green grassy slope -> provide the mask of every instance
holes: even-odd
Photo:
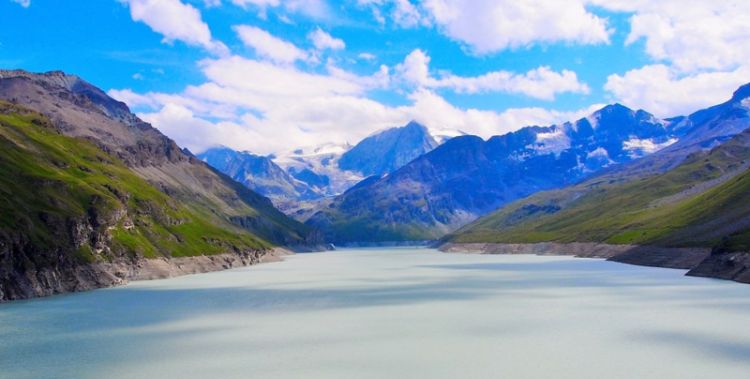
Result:
[[[16,254],[14,264],[38,268],[56,264],[69,258],[81,262],[140,256],[150,258],[160,257],[206,255],[229,252],[266,249],[271,246],[268,242],[201,207],[174,200],[139,177],[118,160],[86,140],[63,136],[41,115],[8,103],[0,102],[0,219],[0,243]]]
[[[615,244],[639,244],[665,246],[722,246],[729,250],[750,250],[750,173],[747,169],[747,163],[750,159],[750,133],[746,132],[707,153],[694,154],[683,164],[664,174],[622,182],[616,176],[602,177],[562,190],[541,193],[514,203],[476,221],[448,237],[451,242],[529,243],[550,241],[559,242],[603,242]]]

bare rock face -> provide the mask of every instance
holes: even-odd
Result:
[[[438,144],[430,134],[426,127],[413,121],[405,126],[386,130],[366,138],[342,155],[338,162],[338,166],[344,170],[355,171],[360,173],[364,176],[381,175],[389,173],[405,165],[416,158],[436,148]]]
[[[615,245],[599,243],[545,243],[515,244],[481,243],[445,243],[439,246],[440,251],[452,253],[506,254],[567,255],[590,258],[602,258],[617,262],[645,266],[682,269],[689,269],[686,275],[691,276],[713,278],[728,280],[750,284],[750,252],[727,252],[719,249],[701,248],[675,248],[648,246],[624,245]]]
[[[11,277],[7,282],[0,282],[0,302],[46,296],[57,294],[83,291],[126,284],[132,280],[144,280],[161,279],[184,275],[216,271],[246,266],[267,261],[274,261],[287,253],[283,251],[249,251],[208,256],[184,257],[175,258],[119,260],[114,262],[104,262],[76,265],[62,265],[53,269],[27,270],[24,275]]]
[[[710,248],[677,248],[650,246],[626,245],[618,245],[588,242],[566,243],[542,242],[543,243],[514,244],[482,243],[445,243],[438,248],[445,252],[471,252],[487,254],[523,254],[546,255],[567,255],[588,258],[602,258],[618,262],[646,266],[685,269],[693,268],[704,260],[710,253]]]
[[[42,246],[33,242],[25,232],[19,231],[0,230],[0,301],[11,300],[51,295],[57,293],[71,292],[115,285],[121,283],[122,279],[94,265],[87,264],[75,251],[80,248],[92,249],[89,246],[95,246],[103,250],[101,255],[112,257],[106,242],[110,237],[102,231],[110,224],[96,225],[100,222],[112,222],[93,218],[83,218],[75,219],[49,216],[45,220],[50,230],[55,231],[57,243],[53,246]],[[128,260],[124,257],[119,257],[123,262]]]
[[[687,275],[693,276],[717,278],[736,281],[750,284],[750,252],[718,252],[712,254],[698,265],[690,270]]]
[[[237,151],[224,147],[216,147],[199,154],[198,157],[213,167],[249,188],[268,197],[279,207],[285,204],[308,200],[314,200],[323,197],[316,188],[296,179],[276,164],[268,157]]]

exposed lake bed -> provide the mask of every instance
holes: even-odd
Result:
[[[550,256],[445,254],[421,248],[372,248],[290,256],[281,262],[155,281],[134,282],[126,286],[0,305],[0,377],[17,378],[75,377],[80,378],[181,377],[185,378],[404,377],[709,377],[746,377],[750,364],[750,287],[738,283],[683,276],[685,271],[634,266],[600,260]]]

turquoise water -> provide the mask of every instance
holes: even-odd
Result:
[[[431,249],[353,249],[293,256],[281,262],[221,272],[135,283],[122,287],[0,305],[0,378],[495,378],[500,377],[613,378],[747,378],[750,369],[750,286],[731,282],[685,277],[683,271],[640,267],[595,260],[556,257],[443,254]]]

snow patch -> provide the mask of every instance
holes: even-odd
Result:
[[[596,113],[595,113],[584,118],[591,124],[592,129],[596,130],[599,124],[599,118],[600,116],[598,112]]]
[[[554,126],[550,132],[542,133],[537,134],[535,146],[527,147],[536,150],[537,154],[546,154],[553,153],[558,156],[563,151],[571,147],[571,142],[570,138],[566,133],[563,127]]]
[[[661,143],[656,142],[654,139],[645,139],[631,138],[628,140],[623,142],[623,149],[629,152],[629,155],[633,158],[638,158],[653,153],[671,145],[679,140],[675,137]]]

